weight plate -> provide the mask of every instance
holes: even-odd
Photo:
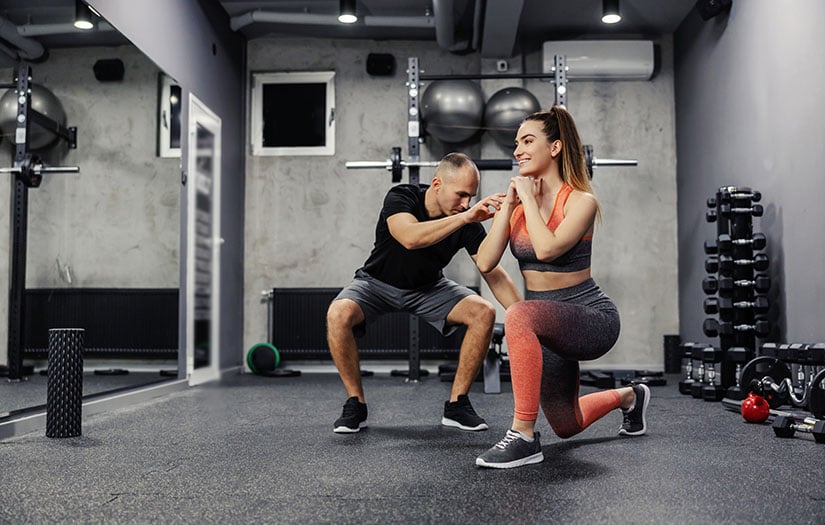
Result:
[[[775,358],[767,356],[757,357],[745,364],[740,373],[739,384],[742,389],[747,392],[755,391],[752,382],[759,382],[766,377],[770,377],[772,381],[778,385],[786,378],[791,378],[791,373],[790,368],[783,362]],[[783,389],[783,393],[779,393],[769,390],[760,393],[768,402],[770,407],[774,409],[787,403],[789,395]]]
[[[809,394],[809,409],[816,419],[825,419],[825,370],[822,370],[815,376],[810,386],[811,390]]]

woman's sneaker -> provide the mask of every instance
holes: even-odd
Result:
[[[634,407],[628,410],[622,410],[623,416],[623,423],[619,430],[619,435],[638,436],[646,433],[646,412],[650,397],[650,391],[646,384],[634,384],[632,387],[636,396]]]
[[[360,431],[360,429],[366,427],[367,411],[367,405],[359,401],[357,396],[348,398],[343,407],[342,416],[334,422],[334,433],[355,433]]]
[[[503,439],[476,459],[476,466],[505,469],[542,462],[544,458],[539,440],[540,435],[537,431],[531,440],[523,433],[510,429]]]

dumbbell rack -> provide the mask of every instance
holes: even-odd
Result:
[[[746,187],[720,187],[715,196],[708,199],[707,221],[717,225],[716,242],[705,243],[705,269],[709,275],[703,282],[703,289],[708,296],[703,302],[704,313],[717,316],[705,319],[702,330],[707,337],[719,337],[718,348],[707,346],[701,351],[701,366],[705,375],[693,387],[693,395],[711,401],[718,401],[725,397],[732,399],[744,399],[744,394],[738,383],[740,368],[756,355],[756,337],[767,337],[770,326],[765,316],[768,310],[768,299],[763,294],[768,291],[770,284],[769,276],[755,273],[768,270],[768,256],[759,252],[765,248],[766,240],[763,234],[753,232],[753,217],[761,216],[764,208],[756,202],[761,201],[761,193]],[[695,395],[698,388],[702,396]]]

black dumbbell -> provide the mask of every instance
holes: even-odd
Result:
[[[742,191],[722,192],[722,202],[729,202],[734,199],[748,199],[753,202],[757,202],[761,200],[761,193],[758,191],[753,191],[749,190],[747,191]]]
[[[716,209],[711,209],[706,212],[706,221],[712,223],[717,221],[717,213]]]
[[[735,214],[749,214],[758,217],[763,215],[763,207],[757,203],[750,207],[732,207],[729,203],[719,205],[719,213],[724,217],[728,217]]]
[[[735,302],[730,298],[723,297],[721,298],[710,297],[705,299],[703,303],[703,309],[706,314],[714,314],[719,313],[721,319],[727,321],[732,318],[734,309],[741,309],[752,308],[754,313],[761,314],[766,313],[769,307],[769,303],[767,297],[763,296],[756,296],[753,301],[739,301]]]
[[[757,275],[754,280],[735,280],[730,277],[724,277],[718,278],[714,276],[709,276],[704,279],[702,285],[704,292],[709,295],[719,292],[723,296],[727,296],[731,295],[735,287],[753,287],[756,292],[763,293],[767,292],[770,288],[770,277],[766,275]]]
[[[708,208],[715,209],[717,204],[716,199],[716,198],[712,196],[707,199],[706,203]]]
[[[710,256],[705,259],[705,269],[707,273],[717,273],[719,268],[719,261],[718,257],[714,256]]]
[[[765,248],[766,244],[766,238],[764,234],[760,233],[754,233],[752,238],[734,239],[733,240],[729,234],[721,234],[718,238],[718,250],[725,252],[730,251],[734,245],[746,245],[751,244],[754,250],[761,250]]]
[[[762,337],[767,336],[770,331],[770,326],[768,321],[763,319],[758,319],[752,324],[740,324],[736,325],[730,322],[720,322],[715,319],[710,318],[704,320],[703,327],[703,332],[709,337],[715,337],[719,335],[732,335],[737,332],[754,332],[757,336]]]
[[[718,257],[718,265],[725,271],[733,270],[735,266],[751,266],[758,271],[763,271],[767,269],[769,265],[769,260],[767,255],[759,253],[761,254],[755,254],[753,259],[733,259],[732,257],[723,255]],[[706,263],[706,269],[707,267],[707,261]]]
[[[705,254],[710,255],[714,255],[718,253],[718,248],[716,243],[714,242],[710,242],[706,240],[705,242],[704,240],[704,250]]]
[[[772,427],[777,437],[786,438],[792,438],[797,431],[812,434],[816,443],[825,443],[825,420],[807,417],[801,418],[788,414],[777,416],[772,423]]]

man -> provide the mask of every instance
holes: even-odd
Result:
[[[334,424],[334,433],[354,433],[367,426],[367,408],[363,392],[355,333],[363,333],[365,326],[384,313],[404,311],[418,315],[447,336],[460,325],[465,325],[467,329],[461,345],[458,365],[449,400],[445,402],[442,425],[472,431],[488,429],[486,422],[475,413],[467,394],[488,350],[495,318],[493,305],[467,288],[445,278],[442,271],[458,251],[464,247],[475,262],[478,248],[486,234],[481,222],[491,218],[500,207],[506,194],[496,193],[471,206],[479,185],[479,172],[472,160],[462,153],[450,153],[440,161],[430,185],[397,185],[388,191],[377,223],[374,247],[364,266],[357,270],[354,279],[331,303],[327,315],[327,337],[330,350],[348,396],[342,415]],[[495,296],[505,307],[521,299],[511,278],[499,265],[483,275]]]

